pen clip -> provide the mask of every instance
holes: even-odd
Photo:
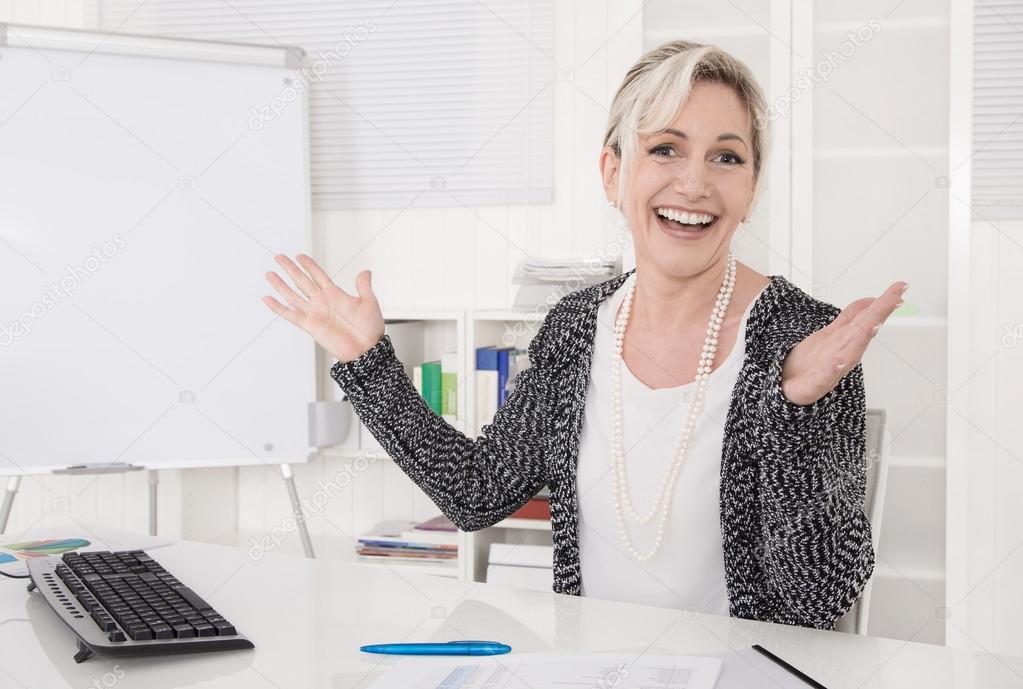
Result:
[[[484,640],[456,640],[452,641],[445,642],[450,644],[459,643],[499,643],[494,641]]]

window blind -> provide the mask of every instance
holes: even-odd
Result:
[[[1023,0],[979,0],[974,7],[974,44],[972,166],[972,205],[987,219],[1023,219]]]
[[[261,0],[100,0],[100,28],[111,31],[302,47],[307,53],[303,81],[282,89],[282,101],[258,106],[246,126],[254,130],[273,121],[274,109],[301,89],[309,93],[311,182],[314,208],[342,209],[537,203],[551,202],[553,178],[553,93],[556,70],[553,57],[553,0],[391,0],[296,2]]]

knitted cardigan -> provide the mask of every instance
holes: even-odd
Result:
[[[861,365],[854,366],[826,396],[806,406],[785,399],[781,386],[782,365],[789,349],[836,318],[840,309],[813,298],[781,276],[770,276],[771,282],[759,296],[747,319],[744,359],[731,398],[724,429],[720,481],[720,523],[730,616],[828,629],[856,602],[875,565],[870,524],[863,511],[865,484],[865,395]],[[412,384],[386,335],[354,361],[334,363],[330,374],[351,401],[357,414],[391,458],[461,530],[472,531],[492,526],[514,512],[547,484],[552,517],[554,592],[579,595],[581,589],[576,468],[599,306],[633,271],[568,294],[549,311],[528,347],[530,366],[518,375],[514,390],[476,439],[465,436],[432,411]]]

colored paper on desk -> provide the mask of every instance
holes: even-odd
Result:
[[[60,554],[90,545],[90,541],[80,538],[66,538],[64,539],[47,539],[17,543],[0,544],[0,564],[5,564],[17,561]]]
[[[155,548],[169,544],[169,540],[151,536],[98,527],[83,527],[73,529],[63,526],[45,527],[24,532],[0,535],[0,567],[5,573],[17,575],[27,573],[27,561],[33,558],[54,555],[59,556],[66,552],[75,551],[131,550]]]
[[[481,689],[493,687],[504,689],[536,689],[540,687],[613,687],[617,689],[640,689],[655,686],[659,689],[713,689],[722,668],[722,660],[716,657],[663,655],[639,655],[632,653],[517,653],[513,650],[510,654],[484,657],[416,656],[402,659],[370,685],[370,689],[441,689],[451,687],[462,689]]]

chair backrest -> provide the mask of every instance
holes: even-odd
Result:
[[[865,441],[866,483],[864,501],[864,512],[871,522],[872,536],[872,545],[877,553],[882,524],[887,465],[883,460],[886,450],[886,411],[882,409],[866,409]],[[846,614],[837,621],[835,630],[866,635],[872,582],[872,578],[867,583],[860,598]]]

